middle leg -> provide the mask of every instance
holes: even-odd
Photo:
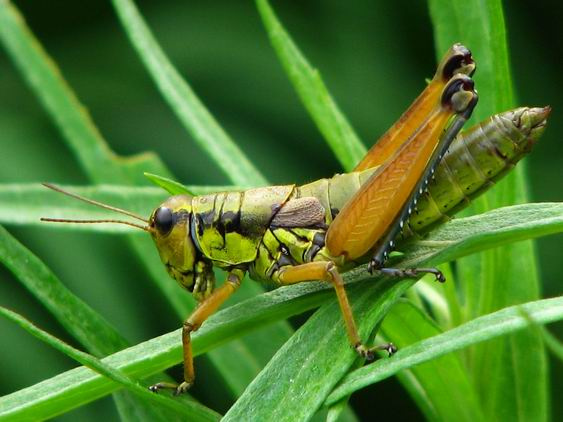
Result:
[[[279,274],[278,278],[281,284],[286,285],[309,281],[323,280],[332,284],[335,290],[339,304],[340,309],[346,326],[348,336],[351,344],[358,354],[367,360],[374,360],[374,351],[381,350],[386,350],[391,355],[396,351],[396,347],[391,343],[384,344],[369,348],[363,344],[359,336],[356,324],[348,298],[345,289],[343,280],[334,263],[329,261],[323,262],[311,262],[296,266],[281,268]]]

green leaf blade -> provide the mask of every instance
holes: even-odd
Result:
[[[113,5],[129,38],[164,97],[185,127],[199,144],[223,171],[228,178],[235,184],[247,186],[263,185],[267,184],[266,180],[221,127],[199,99],[185,80],[180,75],[170,62],[153,36],[133,2],[128,0],[114,0]]]
[[[181,416],[190,420],[199,421],[214,421],[219,420],[219,415],[194,401],[187,401],[181,402],[172,398],[152,393],[147,389],[142,387],[138,384],[119,371],[106,364],[95,357],[74,348],[61,341],[30,323],[29,321],[14,312],[0,306],[0,314],[16,323],[33,335],[57,350],[111,380],[122,385],[141,398],[158,406],[166,408],[166,410],[174,412],[172,415],[168,414],[165,419],[163,414],[163,420],[168,420],[172,416]],[[71,405],[75,407],[82,404],[74,399]],[[36,419],[39,415],[35,412],[33,416]]]
[[[332,388],[345,373],[357,357],[356,353],[350,348],[337,303],[333,300],[313,315],[278,352],[225,416],[224,421],[239,420],[245,417],[255,420],[272,420],[289,421],[309,419],[322,404]],[[359,324],[359,333],[365,338],[390,307],[406,289],[413,285],[413,281],[391,282],[378,283],[374,288],[366,288],[365,282],[348,290],[350,300],[355,315],[360,315]],[[265,399],[260,406],[255,406],[255,396]]]
[[[267,0],[256,0],[257,7],[270,38],[271,43],[285,69],[287,75],[308,112],[337,158],[346,170],[351,171],[365,154],[366,149],[328,91],[321,78],[319,71],[311,66],[295,44],[276,16]]]
[[[193,336],[194,355],[205,353],[226,342],[271,323],[319,306],[334,296],[331,287],[323,283],[308,283],[279,289],[252,298],[214,314]],[[12,413],[22,402],[29,403],[26,412],[50,407],[68,395],[86,402],[110,393],[117,388],[116,384],[83,368],[78,368],[59,375],[51,379],[11,394],[0,399],[0,408]],[[106,363],[123,371],[126,375],[136,378],[142,378],[170,367],[181,361],[182,351],[180,329],[176,331],[129,348],[104,359]],[[358,321],[366,321],[362,329],[364,333],[373,329],[370,323],[378,319],[382,310],[373,308],[374,294],[389,305],[393,298],[412,285],[412,281],[385,283],[376,283],[367,272],[364,266],[345,274],[346,282],[357,281],[352,298],[366,299],[360,303],[361,310],[368,308],[370,322],[360,312]],[[447,248],[455,231],[456,224],[462,224],[464,219],[458,219],[446,224],[454,229],[450,234],[445,228],[439,232],[447,238],[433,237],[430,251],[426,250],[417,257],[407,255],[403,263],[422,265],[432,262],[439,264],[444,256],[454,259],[477,250],[486,249],[491,239],[480,238],[478,243],[462,243],[463,247],[458,248],[455,255],[440,253],[442,249]],[[324,323],[331,320],[329,327],[338,326],[339,330],[331,330],[330,335],[334,337],[336,350],[340,350],[338,367],[329,375],[328,384],[335,384],[354,356],[349,348],[340,314],[334,304],[328,305],[317,319]],[[323,384],[320,389],[311,390],[303,389],[299,391],[300,397],[311,393],[314,397],[307,398],[307,403],[319,405],[330,392],[319,379],[318,383]],[[291,379],[293,371],[300,371],[302,361],[298,359],[283,367],[283,374],[286,380]],[[475,230],[467,229],[467,236],[475,235],[483,226],[491,223],[485,214],[480,220],[471,220]],[[326,326],[309,323],[305,330],[316,331],[318,336],[326,331]],[[505,220],[511,220],[516,227],[521,223],[520,214],[511,215],[505,214]],[[559,219],[552,223],[557,230],[563,231],[563,213],[559,212]],[[308,414],[312,409],[304,409],[297,403],[293,414]],[[250,394],[246,399],[249,408],[255,407],[257,402],[250,400]],[[314,355],[308,355],[307,364],[315,366]],[[324,351],[321,355],[332,362],[334,356]],[[316,374],[326,363],[316,362],[318,367],[312,371]],[[262,379],[254,382],[267,383],[269,378],[261,374]],[[236,413],[248,408],[239,404]],[[292,353],[282,354],[287,359],[291,359]],[[276,388],[287,388],[289,381]],[[547,213],[547,219],[552,218],[552,213]],[[281,378],[282,374],[278,373],[274,378]],[[320,374],[320,378],[328,376]]]
[[[22,245],[0,225],[0,262],[8,268],[16,277],[55,317],[68,332],[95,355],[102,356],[113,353],[129,345],[115,328],[110,325],[104,318],[68,290],[54,274],[34,255]]]
[[[64,138],[88,177],[95,183],[127,185],[147,185],[143,172],[148,172],[166,177],[171,177],[170,173],[157,156],[149,153],[143,153],[130,158],[120,157],[111,150],[74,92],[63,78],[62,73],[34,36],[15,7],[7,1],[1,1],[0,6],[0,37],[12,59],[17,65],[24,78],[62,132]],[[179,320],[183,320],[193,309],[195,303],[177,287],[177,283],[167,275],[150,239],[133,234],[128,236],[128,242],[158,289],[165,296]],[[265,183],[255,169],[244,166],[245,159],[238,154],[236,145],[232,143],[231,148],[223,145],[224,149],[214,149],[230,162],[234,158],[234,167],[225,168],[230,176],[241,181],[240,185],[250,186]],[[240,342],[227,357],[235,364],[246,367],[246,383],[254,376],[255,359],[248,359],[252,354],[253,345],[244,338]],[[206,110],[200,108],[196,110],[204,120],[197,122],[199,135],[209,135],[206,139],[216,145],[212,135],[221,136],[221,127],[215,127],[213,132],[208,132],[206,127],[198,126],[203,124],[216,125]],[[287,335],[290,326],[284,321],[269,328],[276,332],[272,335],[275,339]],[[261,365],[267,360],[264,356],[276,350],[276,345],[272,344],[268,348],[262,347],[260,355]],[[221,377],[240,377],[240,373],[221,372]],[[212,353],[210,357],[212,361],[219,359],[224,360],[226,356],[216,356]],[[174,78],[174,69],[170,66],[168,76]],[[237,356],[236,350],[240,351],[242,347],[247,352]],[[176,84],[173,88],[184,82],[172,79]],[[228,370],[229,366],[221,363],[221,368]],[[240,391],[230,391],[234,397]],[[243,172],[235,174],[235,168]],[[230,385],[238,384],[238,379]],[[150,35],[147,30],[143,35]]]
[[[471,369],[476,380],[480,380],[479,393],[484,404],[485,418],[501,417],[519,420],[548,420],[547,365],[539,332],[526,331],[507,338],[486,343],[476,348]],[[500,0],[485,2],[431,0],[429,4],[434,27],[438,51],[443,51],[453,40],[465,43],[472,51],[477,62],[476,87],[480,93],[480,102],[474,115],[477,119],[514,106],[514,98],[502,4]],[[471,303],[470,316],[476,316],[486,314],[510,305],[537,299],[539,295],[539,285],[533,245],[529,241],[488,252],[478,257],[471,257],[458,262],[461,279]],[[519,165],[515,172],[502,181],[495,189],[476,202],[472,209],[478,212],[503,205],[526,202],[527,188],[524,177],[525,166]],[[524,357],[522,350],[531,350]]]
[[[418,406],[425,412],[427,420],[447,420],[452,415],[457,415],[458,420],[473,421],[483,419],[479,403],[471,381],[459,355],[449,354],[411,368],[408,374],[403,371],[398,373],[399,380],[407,389],[419,404],[422,401],[428,402]],[[382,324],[380,332],[387,341],[391,341],[401,350],[412,344],[441,334],[442,330],[426,315],[418,308],[408,301],[399,301],[386,316]]]
[[[444,333],[421,341],[398,351],[392,359],[380,360],[371,365],[359,369],[346,376],[339,387],[328,397],[327,403],[334,402],[358,389],[391,376],[403,370],[473,344],[529,327],[528,322],[520,313],[522,308],[531,315],[535,322],[545,324],[563,319],[563,297],[549,299],[545,299],[509,307],[485,316],[480,317]]]
[[[0,262],[8,268],[30,293],[34,295],[75,339],[96,356],[105,356],[128,347],[128,343],[121,334],[100,315],[66,288],[47,266],[9,234],[4,228],[0,225]],[[137,397],[126,391],[116,393],[114,397],[118,409],[122,417],[135,418],[145,420],[169,420],[169,415],[159,406],[151,406]],[[28,403],[22,402],[21,407],[26,407]],[[160,375],[161,380],[165,379],[165,375]]]
[[[184,194],[194,196],[194,194],[187,188],[183,185],[171,179],[145,172],[144,175],[154,184],[164,189],[172,195],[177,195]]]

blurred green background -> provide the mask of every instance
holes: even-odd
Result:
[[[213,114],[272,183],[303,183],[341,170],[295,95],[269,44],[253,2],[227,1],[138,1],[137,3],[166,52]],[[155,150],[180,180],[187,184],[228,184],[228,180],[195,145],[160,96],[129,43],[109,3],[98,1],[15,1],[28,23],[56,62],[114,150],[124,156],[147,150]],[[324,1],[271,2],[283,23],[310,61],[319,68],[330,91],[367,146],[371,144],[402,112],[423,87],[425,78],[433,76],[436,58],[426,2]],[[111,321],[134,344],[179,327],[179,323],[158,294],[122,238],[108,235],[62,232],[50,229],[8,227],[15,236],[47,263],[70,289]],[[563,72],[563,32],[559,29],[563,6],[554,2],[505,2],[505,15],[518,105],[552,105],[553,111],[547,132],[527,161],[532,201],[562,201],[563,197],[563,120],[563,85],[559,79]],[[20,77],[4,51],[0,49],[0,183],[49,181],[70,184],[88,183],[61,139],[60,133]],[[76,365],[5,320],[1,320],[0,396],[57,374]],[[7,272],[0,267],[0,304],[18,311],[52,333],[75,344],[46,311]],[[361,417],[363,406],[370,406],[370,394],[386,398],[380,416],[417,417],[421,414],[392,379],[353,397],[352,403]],[[563,269],[561,258],[563,236],[554,236],[537,241],[544,298],[562,293]],[[104,415],[112,419],[117,417],[110,399],[106,398],[60,418],[64,420],[92,420]],[[221,410],[230,405],[208,387],[194,393],[212,407]],[[552,358],[553,396],[562,393],[563,367]],[[563,415],[563,404],[553,399],[553,415]],[[563,327],[553,327],[561,339]]]

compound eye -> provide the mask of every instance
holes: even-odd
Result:
[[[154,217],[154,222],[155,226],[159,233],[164,235],[171,231],[173,224],[173,217],[172,213],[170,209],[165,207],[161,207],[156,210]]]

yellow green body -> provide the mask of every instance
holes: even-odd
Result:
[[[214,289],[213,265],[230,271],[236,268],[249,272],[252,278],[276,283],[281,268],[316,261],[333,261],[341,271],[353,267],[357,262],[346,261],[344,257],[332,257],[325,245],[326,231],[337,214],[373,173],[379,171],[377,167],[367,170],[337,175],[301,186],[290,185],[259,188],[236,192],[223,192],[200,196],[177,195],[170,198],[157,209],[151,218],[154,225],[156,213],[163,209],[169,209],[174,223],[168,234],[157,230],[153,236],[169,274],[201,300],[208,296]],[[415,210],[403,228],[401,238],[422,232],[466,206],[472,198],[484,191],[509,170],[527,153],[544,128],[544,116],[536,109],[521,108],[496,115],[458,136],[438,166],[433,180],[426,191],[418,200]]]

